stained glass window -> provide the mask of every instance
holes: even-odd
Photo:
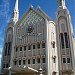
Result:
[[[33,27],[32,26],[28,26],[27,31],[27,33],[31,33],[33,31]]]

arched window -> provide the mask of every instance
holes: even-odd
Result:
[[[12,36],[11,34],[8,34],[8,41],[7,45],[8,45],[7,51],[7,55],[10,55],[11,49],[11,48]]]
[[[5,57],[7,54],[7,43],[5,43]]]
[[[8,42],[11,42],[12,40],[12,35],[10,33],[8,36]]]
[[[62,32],[60,35],[61,44],[62,50],[64,47],[64,38]]]
[[[68,36],[68,34],[66,33],[64,33],[65,41],[66,48],[69,48]]]
[[[11,52],[10,48],[11,50],[11,42],[8,42],[8,55],[10,55],[10,50]]]

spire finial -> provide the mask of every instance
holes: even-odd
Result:
[[[16,0],[15,6],[14,10],[18,11],[18,0]]]
[[[18,4],[18,0],[16,0],[16,1],[13,13],[12,14],[12,21],[14,21],[16,23],[18,21],[19,15]]]

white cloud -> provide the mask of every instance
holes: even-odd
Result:
[[[0,66],[1,68],[1,63],[2,53],[2,49],[4,48],[0,47]]]

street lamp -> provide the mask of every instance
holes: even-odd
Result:
[[[39,70],[40,75],[43,75],[42,71],[43,71],[41,67]]]

